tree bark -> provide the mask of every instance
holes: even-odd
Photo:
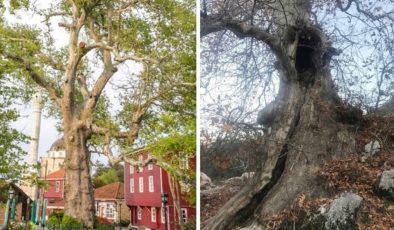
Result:
[[[264,219],[291,206],[299,194],[304,194],[310,197],[318,197],[323,195],[327,192],[319,185],[316,179],[316,174],[322,164],[328,161],[339,157],[343,157],[355,150],[354,128],[362,114],[349,112],[349,108],[343,105],[334,88],[329,69],[330,56],[326,55],[330,48],[324,33],[309,21],[310,3],[305,0],[282,1],[283,5],[276,5],[276,9],[282,7],[283,11],[274,16],[274,21],[279,25],[287,25],[277,30],[277,36],[281,38],[280,44],[275,44],[269,35],[265,35],[263,30],[234,23],[217,23],[220,27],[215,28],[215,23],[210,23],[209,30],[214,31],[225,28],[230,30],[241,38],[249,36],[267,43],[277,58],[280,75],[280,89],[274,103],[278,109],[271,127],[271,132],[264,136],[264,152],[261,153],[260,166],[251,182],[224,205],[215,216],[207,221],[205,229],[230,229],[241,226],[252,226],[262,228]],[[260,39],[262,33],[266,39]]]
[[[94,205],[93,188],[90,173],[90,154],[86,144],[89,137],[89,132],[82,129],[78,129],[76,130],[65,130],[65,134],[64,138],[66,151],[65,170],[65,214],[83,221],[83,225],[88,229],[93,229],[94,219]]]
[[[259,171],[250,183],[220,209],[217,215],[207,221],[206,229],[230,229],[249,221],[257,221],[261,223],[266,216],[276,213],[290,206],[301,193],[317,198],[325,193],[316,181],[316,175],[320,165],[330,160],[347,155],[355,150],[355,140],[351,125],[344,119],[343,111],[337,111],[339,101],[333,88],[328,71],[324,73],[317,73],[312,77],[316,80],[311,84],[300,81],[282,82],[280,93],[275,102],[282,105],[271,127],[271,134],[267,135],[264,140],[265,152],[261,154],[262,158]]]
[[[184,229],[184,225],[182,217],[181,207],[180,202],[181,204],[181,197],[179,185],[175,178],[175,177],[168,175],[169,182],[171,194],[173,198],[174,202],[174,207],[178,215],[176,218],[179,220],[175,223],[178,229],[182,230]]]

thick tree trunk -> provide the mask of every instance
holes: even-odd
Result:
[[[330,76],[329,65],[331,57],[338,54],[335,49],[331,47],[323,31],[312,24],[311,19],[311,0],[283,0],[272,2],[272,8],[278,10],[273,12],[273,24],[279,25],[273,35],[279,40],[277,44],[273,36],[258,28],[235,23],[231,21],[224,23],[219,27],[207,32],[221,30],[224,25],[241,38],[251,36],[267,44],[278,59],[277,65],[280,72],[280,89],[274,103],[275,111],[273,123],[269,124],[271,132],[264,137],[264,150],[261,154],[260,166],[251,182],[224,205],[215,216],[207,221],[205,229],[230,229],[241,226],[254,226],[250,229],[262,229],[264,219],[291,206],[299,194],[304,194],[308,197],[318,197],[323,195],[327,192],[317,183],[316,174],[322,164],[330,160],[345,156],[355,151],[354,127],[361,117],[361,112],[343,105],[335,90]],[[271,119],[261,119],[267,121]]]
[[[275,103],[280,106],[279,111],[271,127],[272,131],[265,138],[265,151],[262,155],[261,164],[259,171],[250,183],[220,209],[217,215],[207,221],[206,229],[230,229],[238,225],[252,224],[246,221],[260,222],[268,215],[281,211],[291,205],[299,194],[303,193],[312,197],[317,197],[323,195],[324,191],[316,182],[316,173],[321,165],[329,160],[347,155],[355,150],[355,142],[352,131],[352,124],[348,124],[345,111],[336,111],[340,102],[337,98],[327,70],[321,74],[317,72],[307,78],[315,80],[306,82],[299,78],[309,73],[298,73],[298,80],[287,83],[282,82],[280,91]]]
[[[68,215],[82,221],[82,222],[87,229],[93,229],[94,217],[94,203],[93,190],[90,173],[90,154],[87,146],[88,132],[85,130],[74,130],[70,131],[65,131],[65,135],[64,138],[66,150],[65,173],[66,173],[65,180],[65,215]]]

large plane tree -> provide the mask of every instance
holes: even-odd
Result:
[[[263,150],[260,155],[259,166],[253,180],[224,205],[205,225],[205,229],[230,229],[237,226],[250,225],[260,229],[265,217],[275,214],[291,206],[300,193],[312,198],[322,196],[326,190],[317,183],[316,177],[321,165],[333,159],[343,158],[356,151],[355,136],[365,114],[383,114],[380,108],[384,107],[384,114],[389,114],[392,107],[388,101],[393,94],[393,37],[394,9],[392,1],[376,1],[342,0],[330,1],[293,0],[201,0],[202,76],[201,84],[210,99],[210,111],[217,105],[216,114],[222,116],[228,130],[244,119],[250,122],[254,117],[264,127]],[[275,99],[264,107],[264,97],[269,102],[270,97]],[[237,101],[233,98],[242,98]]]
[[[46,96],[52,105],[49,110],[51,114],[60,118],[59,128],[63,131],[66,154],[65,165],[65,214],[81,221],[87,229],[92,229],[94,220],[94,202],[90,168],[91,154],[96,151],[107,156],[110,162],[115,164],[123,160],[136,162],[137,157],[133,149],[150,144],[149,140],[156,141],[162,136],[167,138],[174,133],[168,133],[166,129],[156,130],[154,139],[147,137],[148,130],[155,130],[150,124],[163,124],[163,117],[172,118],[172,125],[178,127],[180,132],[190,135],[195,130],[190,131],[183,120],[195,120],[195,38],[194,3],[190,1],[180,1],[164,0],[144,1],[118,0],[112,1],[92,0],[16,1],[0,1],[2,7],[7,9],[0,22],[0,59],[1,69],[7,68],[14,70],[7,72],[8,76],[21,80],[27,85],[36,87]],[[110,95],[105,90],[111,82],[114,89]]]

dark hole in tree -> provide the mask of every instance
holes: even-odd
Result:
[[[314,53],[314,49],[311,47],[305,44],[300,44],[297,49],[296,54],[296,68],[297,72],[302,73],[314,68],[313,57]]]
[[[320,37],[312,30],[308,30],[306,29],[301,35],[300,33],[298,45],[296,53],[296,64],[295,62],[297,72],[302,73],[308,71],[314,72],[317,68],[316,64],[314,60],[316,58],[317,54],[317,50],[320,44]]]

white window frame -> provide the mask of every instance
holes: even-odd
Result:
[[[144,192],[144,187],[143,189],[144,186],[143,181],[143,177],[139,177],[139,192],[142,193]]]
[[[141,155],[140,154],[138,161],[139,159],[139,164],[142,164],[143,160],[143,156]],[[143,172],[143,167],[142,166],[138,166],[138,172]]]
[[[130,174],[134,174],[134,166],[132,165],[130,165]]]
[[[151,220],[152,222],[156,222],[156,207],[151,207]]]
[[[134,180],[134,178],[130,178],[130,193],[134,193],[135,189]]]
[[[141,207],[137,207],[137,218],[138,220],[142,220],[142,208]]]
[[[115,216],[115,213],[113,207],[113,205],[112,205],[108,203],[107,202],[105,209],[105,217],[107,218],[111,218],[112,220]]]
[[[154,177],[153,176],[149,176],[148,180],[149,178],[149,192],[154,192]]]
[[[55,181],[55,192],[59,192],[60,191],[60,187],[61,183],[60,181]]]
[[[153,165],[154,164],[150,163],[148,165],[148,170],[153,170]]]
[[[166,223],[165,217],[165,213],[166,207],[161,207],[161,223]]]
[[[184,170],[188,170],[189,168],[189,163],[188,158],[181,158],[179,161],[179,168]]]
[[[183,222],[183,223],[187,223],[188,218],[187,209],[185,208],[181,208],[181,215]]]

